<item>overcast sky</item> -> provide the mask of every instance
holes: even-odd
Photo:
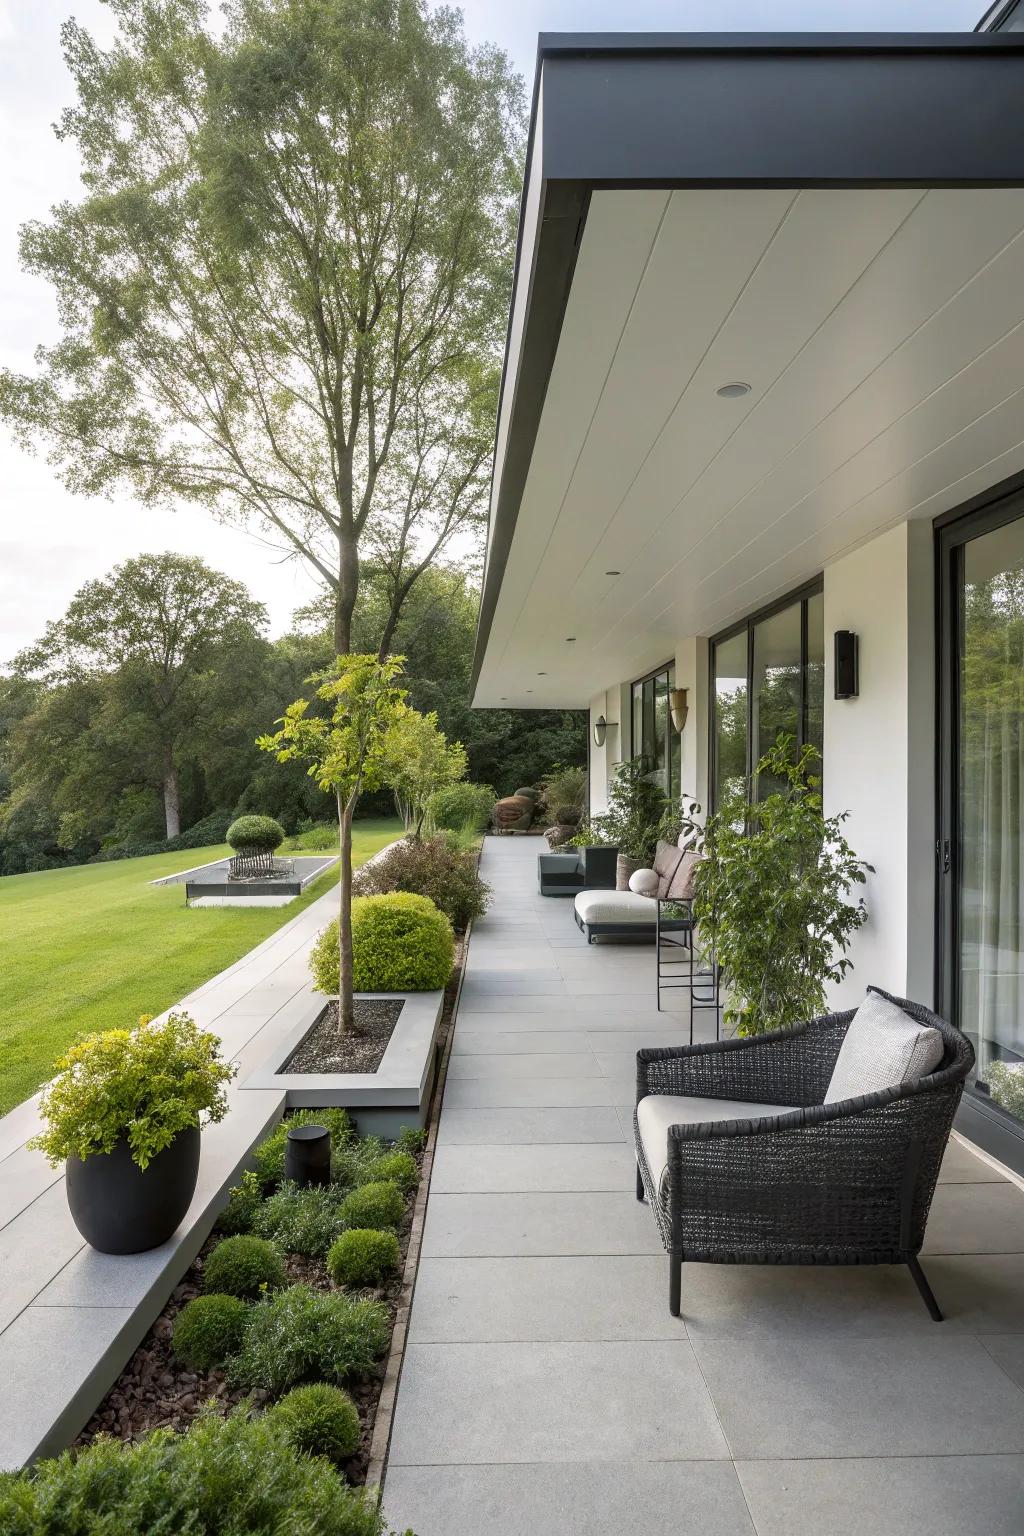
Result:
[[[72,496],[63,489],[41,455],[33,458],[15,447],[0,430],[0,665],[41,633],[47,619],[58,617],[79,585],[135,553],[168,549],[197,554],[242,580],[269,607],[273,634],[286,630],[293,609],[308,600],[315,588],[302,567],[287,562],[259,536],[219,525],[201,511],[186,507],[170,515],[138,507],[126,498],[113,502]],[[51,126],[72,93],[59,48],[59,25],[72,13],[103,42],[111,36],[110,16],[99,0],[0,0],[0,362],[24,370],[31,369],[34,346],[57,337],[55,309],[48,286],[19,272],[16,231],[24,220],[45,215],[49,205],[78,191],[75,146],[57,143]],[[463,0],[467,30],[472,42],[491,40],[505,49],[530,83],[539,30],[741,30],[944,31],[971,30],[985,0],[702,0]]]

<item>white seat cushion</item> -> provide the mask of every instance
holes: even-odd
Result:
[[[580,891],[575,898],[575,910],[583,923],[649,924],[653,926],[656,918],[656,904],[651,898],[628,891],[619,891],[598,889]]]
[[[869,992],[852,1019],[837,1058],[823,1103],[829,1104],[899,1086],[930,1073],[940,1064],[944,1052],[943,1037],[938,1030],[919,1023],[890,1001],[875,992]]]
[[[666,1174],[668,1129],[673,1125],[702,1123],[711,1121],[754,1120],[779,1116],[793,1112],[797,1106],[749,1102],[705,1097],[668,1095],[649,1095],[640,1100],[636,1113],[644,1156],[659,1188]]]

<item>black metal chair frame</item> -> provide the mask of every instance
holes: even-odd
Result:
[[[656,971],[656,1001],[658,1011],[662,1011],[662,991],[688,990],[690,998],[690,1044],[693,1045],[693,1021],[695,1012],[712,1009],[715,1013],[717,1039],[720,1033],[720,975],[713,944],[706,955],[694,941],[697,927],[693,917],[692,900],[688,898],[657,898],[655,933]],[[663,916],[663,908],[683,910],[683,918]]]
[[[944,1056],[935,1072],[897,1087],[827,1105],[822,1102],[854,1010],[821,1016],[787,1031],[686,1046],[641,1049],[637,1054],[637,1106],[649,1093],[800,1105],[792,1112],[773,1117],[674,1125],[667,1131],[667,1172],[657,1188],[634,1118],[637,1165],[637,1199],[648,1199],[670,1259],[670,1311],[679,1317],[683,1262],[774,1264],[906,1264],[934,1321],[943,1318],[918,1260],[941,1162],[974,1055],[969,1039],[925,1007],[871,988],[943,1036]]]

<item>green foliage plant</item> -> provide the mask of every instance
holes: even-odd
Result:
[[[497,797],[491,785],[466,782],[449,785],[432,792],[427,805],[427,823],[434,831],[449,830],[458,832],[467,827],[477,834],[486,828]]]
[[[788,1027],[824,1012],[827,986],[839,982],[852,966],[845,952],[854,933],[867,918],[863,899],[850,900],[851,889],[863,885],[870,866],[857,858],[841,831],[848,813],[824,817],[814,748],[806,746],[795,756],[793,737],[780,733],[773,748],[759,762],[757,772],[779,788],[742,806],[726,805],[708,820],[704,838],[704,856],[696,870],[694,910],[702,944],[712,944],[728,988],[723,1018],[743,1035],[755,1035]]]
[[[315,1383],[294,1388],[269,1409],[268,1415],[273,1423],[282,1429],[290,1445],[305,1455],[324,1457],[333,1463],[342,1463],[351,1457],[359,1447],[361,1429],[358,1411],[350,1396],[339,1388],[326,1383]]]
[[[405,1201],[401,1191],[395,1183],[386,1180],[364,1184],[347,1195],[341,1206],[341,1218],[347,1228],[362,1228],[378,1230],[394,1228],[400,1223],[405,1209]]]
[[[227,1204],[218,1219],[218,1230],[229,1235],[246,1233],[250,1231],[255,1214],[263,1199],[263,1190],[260,1179],[254,1171],[248,1170],[243,1173],[239,1184],[230,1189]]]
[[[374,1182],[389,1181],[395,1183],[407,1196],[415,1188],[419,1180],[419,1168],[413,1156],[407,1152],[398,1149],[394,1149],[381,1154],[366,1164],[366,1177],[359,1182]]]
[[[268,1413],[254,1417],[244,1406],[223,1419],[215,1410],[204,1411],[185,1435],[161,1428],[133,1443],[101,1435],[94,1442],[0,1480],[0,1529],[12,1536],[137,1536],[154,1532],[262,1536],[385,1536],[385,1525],[375,1497],[348,1486],[327,1459],[306,1455],[291,1442],[286,1425]]]
[[[315,688],[320,713],[310,713],[310,702],[301,698],[288,706],[275,734],[258,738],[257,746],[274,754],[279,762],[298,761],[307,764],[307,772],[322,792],[333,794],[337,808],[340,852],[339,915],[335,932],[338,954],[339,1025],[343,1031],[354,1031],[353,926],[352,899],[352,819],[360,794],[383,783],[388,770],[394,766],[392,726],[403,705],[403,690],[399,687],[403,657],[358,654],[338,656],[331,668],[307,679]]]
[[[54,1167],[72,1155],[82,1159],[101,1153],[110,1153],[120,1140],[127,1140],[133,1160],[142,1170],[184,1130],[206,1120],[207,1124],[221,1120],[227,1112],[226,1086],[238,1070],[219,1059],[220,1039],[212,1033],[201,1031],[188,1014],[174,1012],[159,1024],[143,1018],[135,1031],[113,1030],[84,1037],[57,1061],[57,1075],[41,1095],[40,1112],[46,1128],[28,1144],[42,1151]]]
[[[320,1292],[302,1284],[267,1295],[250,1308],[244,1339],[231,1364],[229,1373],[233,1384],[246,1388],[261,1388],[275,1395],[309,1379],[336,1383],[367,1374],[386,1349],[391,1331],[387,1308],[379,1302],[353,1298],[341,1292]]]
[[[402,839],[358,872],[354,882],[358,895],[379,895],[399,891],[427,897],[446,915],[456,931],[464,931],[470,922],[482,916],[489,904],[490,888],[479,876],[477,854],[454,847],[444,834],[418,840]]]
[[[395,1272],[399,1264],[400,1250],[397,1236],[392,1230],[352,1228],[336,1239],[327,1256],[328,1271],[337,1285],[357,1288],[379,1285],[386,1276]]]
[[[394,793],[397,807],[407,830],[415,840],[420,837],[429,802],[434,794],[464,777],[467,767],[467,756],[460,742],[449,743],[439,726],[436,711],[422,714],[403,703],[396,711],[389,733],[385,776]]]
[[[1024,1122],[1024,1064],[1001,1061],[995,1061],[990,1063],[986,1070],[986,1074],[992,1097],[1002,1108]]]
[[[581,817],[586,804],[587,790],[587,772],[584,766],[555,764],[541,779],[543,809],[548,817],[557,821],[556,809],[563,806],[571,807],[578,813],[577,820]]]
[[[653,863],[661,820],[668,804],[663,788],[649,777],[649,766],[643,757],[637,756],[618,763],[608,788],[608,809],[591,818],[590,831],[600,833],[597,841],[617,847],[622,854],[648,868]]]
[[[253,1218],[253,1229],[256,1234],[272,1242],[284,1251],[310,1257],[323,1257],[344,1225],[341,1210],[344,1192],[333,1185],[301,1187],[286,1181],[258,1207]]]
[[[285,1268],[281,1252],[275,1244],[253,1235],[240,1234],[224,1238],[211,1252],[205,1262],[203,1274],[204,1291],[249,1299],[256,1298],[264,1289],[271,1290],[279,1288],[285,1283]]]
[[[285,831],[274,818],[262,815],[248,814],[235,819],[227,830],[226,840],[231,848],[237,852],[273,853],[284,841]]]
[[[446,986],[454,960],[454,941],[451,922],[425,897],[398,891],[387,895],[358,897],[353,903],[354,983],[357,990],[367,992],[430,991]],[[310,953],[310,968],[316,989],[330,996],[338,992],[336,924],[330,924],[321,934]]]
[[[185,1304],[175,1319],[172,1336],[172,1348],[174,1355],[193,1370],[207,1371],[223,1364],[239,1349],[246,1328],[248,1309],[244,1301],[233,1295],[223,1294],[210,1294],[197,1297]]]

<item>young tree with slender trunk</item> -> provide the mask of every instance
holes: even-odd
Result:
[[[386,770],[388,741],[395,717],[402,707],[404,694],[398,683],[403,667],[403,657],[389,657],[382,661],[372,654],[339,655],[332,668],[307,679],[316,686],[316,698],[330,711],[324,715],[310,713],[310,701],[301,698],[286,708],[278,733],[258,738],[258,747],[274,753],[279,761],[300,760],[320,789],[335,796],[339,828],[340,864],[339,895],[339,1026],[344,1032],[355,1030],[351,907],[352,901],[352,819],[361,792],[381,786]]]
[[[268,617],[263,605],[252,599],[242,585],[211,569],[198,558],[169,553],[139,556],[116,567],[106,578],[87,582],[72,599],[62,619],[49,624],[42,639],[15,659],[18,672],[44,678],[67,697],[70,688],[91,684],[109,743],[127,743],[148,768],[149,781],[162,791],[167,838],[176,837],[181,829],[180,763],[185,753],[222,722],[226,688],[237,688],[236,675],[259,642]]]
[[[406,573],[445,546],[455,528],[478,512],[495,419],[498,371],[508,306],[522,145],[522,83],[499,50],[467,48],[459,12],[417,0],[225,0],[223,30],[210,30],[204,0],[108,0],[120,30],[106,52],[72,19],[63,29],[64,52],[79,98],[57,128],[79,148],[85,192],[21,231],[22,265],[50,282],[57,299],[64,337],[40,351],[34,377],[0,371],[0,416],[30,448],[43,439],[65,484],[85,494],[125,489],[150,504],[196,501],[223,519],[261,525],[292,556],[308,562],[334,595],[334,648],[348,654],[363,545],[408,502],[415,510],[403,563]]]

